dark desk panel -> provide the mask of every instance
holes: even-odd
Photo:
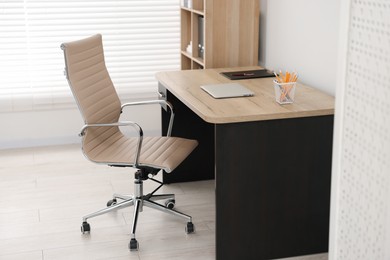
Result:
[[[331,170],[333,116],[316,117],[263,121],[245,123],[216,125],[216,203],[217,259],[272,259],[327,252],[328,248]]]

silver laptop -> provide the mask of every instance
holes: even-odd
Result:
[[[201,88],[213,97],[218,99],[222,98],[241,97],[249,97],[255,95],[252,91],[237,83],[225,83],[221,84],[216,84],[202,85]]]

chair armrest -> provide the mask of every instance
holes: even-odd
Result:
[[[148,101],[143,101],[131,102],[123,104],[122,104],[121,108],[122,112],[124,107],[125,108],[126,106],[145,105],[156,104],[165,105],[169,108],[170,112],[170,118],[168,127],[167,136],[171,136],[172,129],[173,125],[174,117],[174,112],[172,104],[165,100],[146,100]]]
[[[129,121],[122,121],[122,122],[93,124],[87,124],[83,126],[79,134],[80,137],[84,136],[85,134],[86,129],[92,127],[104,127],[123,126],[131,126],[137,130],[138,132],[138,140],[134,165],[134,167],[138,167],[140,154],[142,145],[143,137],[143,131],[142,129],[137,123]]]

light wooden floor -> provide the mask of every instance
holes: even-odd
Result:
[[[111,197],[113,192],[122,193],[133,193],[133,169],[112,168],[91,163],[84,158],[78,145],[66,145],[64,146],[7,150],[0,150],[0,259],[46,260],[55,259],[140,259],[144,260],[153,259],[203,259],[215,259],[215,212],[214,181],[206,181],[165,185],[162,192],[176,193],[176,209],[193,216],[193,220],[196,227],[196,233],[188,235],[184,233],[185,221],[147,208],[141,213],[137,230],[137,238],[141,249],[137,252],[129,252],[128,247],[132,217],[132,207],[90,219],[91,233],[83,235],[80,231],[81,217],[103,207]],[[326,254],[294,258],[288,260],[327,260]],[[145,193],[156,187],[155,183],[149,181],[144,184]]]

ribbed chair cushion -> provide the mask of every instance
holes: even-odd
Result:
[[[107,70],[105,63],[101,35],[96,35],[82,40],[62,44],[65,48],[65,57],[67,65],[67,72],[68,78],[71,88],[86,124],[99,123],[108,123],[117,122],[119,118],[121,107],[121,103],[115,89]]]
[[[121,111],[121,103],[115,89],[105,65],[104,55],[101,35],[94,35],[94,36],[81,40],[63,44],[67,69],[67,75],[69,83],[82,115],[86,124],[113,123],[118,122]],[[91,161],[113,165],[134,166],[138,138],[127,137],[122,133],[118,127],[89,127],[85,132],[83,139],[83,152]],[[164,170],[169,173],[178,166],[193,150],[197,145],[197,141],[173,137],[144,137],[139,160],[139,167],[145,166]]]
[[[139,166],[145,166],[154,168],[163,169],[167,172],[170,172],[178,166],[192,151],[197,145],[197,141],[180,138],[172,137],[145,137],[143,140],[139,162]],[[111,129],[108,139],[100,140],[102,135],[98,135],[92,138],[93,133],[92,131],[88,132],[88,136],[85,141],[90,140],[87,145],[83,144],[83,150],[90,160],[99,163],[118,165],[122,165],[133,166],[135,159],[135,155],[138,139],[124,136],[119,130],[113,130]],[[113,134],[111,131],[116,131]]]

